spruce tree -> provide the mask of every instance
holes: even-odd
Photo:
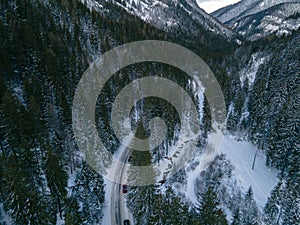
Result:
[[[167,212],[168,212],[169,208],[167,206],[166,208],[165,200],[163,194],[160,193],[155,195],[155,199],[153,205],[153,209],[151,214],[147,222],[147,224],[152,225],[162,225],[166,224],[166,220],[168,217],[169,216]]]
[[[1,192],[4,196],[4,205],[8,212],[18,224],[46,224],[53,220],[53,217],[48,215],[47,206],[50,202],[47,192],[46,193],[45,181],[41,175],[42,173],[41,169],[39,166],[39,155],[35,154],[34,149],[34,145],[31,139],[32,135],[32,125],[29,114],[24,106],[10,93],[7,92],[3,95],[0,108],[2,120],[4,126],[5,134],[1,141],[2,151],[4,153],[2,157],[3,161],[1,162],[2,178]]]
[[[146,173],[146,175],[141,174],[138,166],[146,166],[146,165],[151,167],[152,157],[150,153],[149,142],[145,147],[145,151],[139,151],[133,150],[130,159],[130,163],[131,165],[128,172],[128,179],[130,187],[129,186],[128,200],[128,204],[135,216],[136,222],[138,224],[146,224],[149,218],[152,213],[155,196],[155,175],[154,170],[149,169]],[[143,139],[147,137],[147,133],[141,121],[137,125],[136,137]],[[153,184],[146,186],[136,186],[135,183],[144,180],[145,178]]]
[[[103,214],[102,213],[102,206],[104,202],[104,184],[102,176],[92,169],[87,163],[83,161],[81,170],[76,179],[74,187],[72,193],[72,197],[76,198],[81,205],[80,215],[83,224],[100,224]],[[74,204],[76,203],[71,203]]]
[[[65,225],[81,225],[83,221],[80,215],[78,203],[75,197],[71,197],[67,199],[66,200],[66,206],[64,218],[65,220]]]
[[[279,218],[281,209],[279,208],[282,203],[282,181],[279,181],[277,185],[275,187],[271,192],[271,196],[268,199],[266,204],[264,208],[264,219],[267,225],[268,224],[273,225],[277,224],[277,222]]]
[[[64,205],[64,201],[67,193],[66,189],[68,176],[66,172],[62,163],[62,159],[53,152],[50,145],[46,145],[46,156],[45,171],[48,185],[55,204],[57,206],[56,209],[59,213],[61,218],[62,218],[62,213]]]
[[[300,210],[299,206],[300,202],[300,176],[299,161],[295,156],[293,163],[290,167],[289,173],[287,178],[285,187],[283,195],[282,214],[282,218],[283,224],[299,224],[300,222]]]
[[[200,224],[223,225],[229,224],[227,223],[226,217],[224,213],[220,207],[220,203],[215,192],[212,187],[209,187],[207,191],[201,196],[202,198],[200,202],[199,212],[200,212],[199,218],[200,220]]]
[[[241,222],[240,216],[240,212],[239,209],[237,209],[234,214],[233,216],[231,225],[242,225]]]
[[[241,220],[243,225],[259,225],[260,221],[259,216],[259,212],[257,208],[256,203],[253,197],[253,191],[251,186],[250,186],[247,192],[242,205],[241,210],[242,217]]]

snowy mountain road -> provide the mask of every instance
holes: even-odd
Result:
[[[123,224],[123,220],[128,219],[132,221],[132,217],[129,212],[126,206],[126,200],[124,194],[123,192],[122,194],[122,184],[126,183],[127,178],[126,174],[127,174],[126,162],[127,162],[130,155],[130,149],[129,149],[122,145],[118,150],[119,152],[120,150],[120,155],[118,159],[121,163],[117,164],[113,170],[117,181],[112,183],[111,198],[110,212],[111,214],[111,224],[114,225],[119,225]],[[133,224],[132,222],[130,223]]]

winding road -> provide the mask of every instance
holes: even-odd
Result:
[[[118,150],[119,152],[120,150],[120,155],[118,158],[119,162],[120,161],[124,163],[118,163],[114,166],[113,170],[116,182],[112,182],[111,199],[110,211],[111,221],[111,225],[123,225],[123,221],[126,219],[130,219],[130,224],[133,224],[133,221],[132,216],[127,208],[125,196],[126,194],[122,193],[122,184],[126,184],[127,182],[127,170],[125,164],[127,162],[130,155],[130,149],[129,149],[122,145]]]

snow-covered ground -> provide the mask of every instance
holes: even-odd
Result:
[[[242,190],[245,194],[251,185],[254,193],[254,198],[256,202],[259,209],[262,210],[267,201],[271,191],[277,183],[277,175],[280,172],[273,168],[270,168],[265,165],[266,159],[265,155],[261,151],[257,150],[256,146],[248,142],[244,141],[238,141],[232,137],[227,137],[225,136],[218,152],[226,155],[226,159],[230,160],[231,164],[234,166],[234,170],[232,172],[232,179],[236,179],[237,183],[237,188]],[[201,172],[207,168],[199,168],[201,157],[200,155],[191,162],[199,163],[194,169],[190,169],[186,171],[187,175],[187,183],[185,189],[185,194],[188,199],[192,203],[196,205],[198,201],[195,191],[196,181]],[[253,160],[256,152],[257,152],[254,169],[252,169]]]
[[[105,197],[105,201],[103,207],[103,213],[102,224],[111,224],[111,195],[113,194],[112,191],[113,182],[109,180],[104,178],[104,182],[105,186],[104,185]]]
[[[248,86],[251,88],[253,85],[256,78],[256,75],[260,66],[265,63],[266,60],[268,60],[269,56],[264,56],[264,54],[259,52],[257,53],[252,55],[250,61],[249,61],[247,66],[244,67],[244,69],[242,69],[239,76],[240,76],[241,87],[243,87],[245,85],[246,77],[248,80]]]
[[[2,223],[8,225],[12,225],[13,223],[12,224],[12,219],[10,217],[4,210],[4,208],[3,203],[0,203],[0,223]]]
[[[221,148],[221,152],[225,154],[235,168],[232,175],[236,178],[242,189],[245,193],[251,185],[254,193],[254,198],[257,203],[259,209],[261,210],[264,206],[269,196],[271,191],[277,183],[277,175],[280,172],[273,168],[270,168],[265,165],[266,159],[265,155],[260,151],[258,151],[256,146],[251,143],[243,141],[240,142],[231,137],[225,137]],[[256,152],[257,154],[253,171],[252,166],[254,157]]]

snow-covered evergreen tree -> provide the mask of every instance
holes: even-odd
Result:
[[[228,224],[226,217],[223,211],[220,206],[220,203],[214,190],[213,191],[213,187],[209,187],[205,193],[201,196],[199,209],[200,215],[199,213],[199,218],[200,224],[224,225]]]

